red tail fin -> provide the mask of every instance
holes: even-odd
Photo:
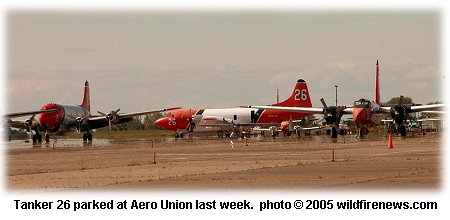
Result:
[[[274,104],[272,104],[272,106],[276,106],[295,107],[312,107],[312,104],[310,98],[308,89],[307,84],[303,79],[299,79],[296,84],[293,91],[291,96],[289,98],[282,102]]]
[[[380,99],[379,82],[379,70],[378,61],[377,59],[376,68],[375,78],[374,95],[374,99],[373,101],[378,104],[380,104]]]
[[[89,88],[89,84],[87,80],[85,83],[84,89],[84,93],[82,102],[80,106],[87,110],[89,113],[90,111],[90,99]]]

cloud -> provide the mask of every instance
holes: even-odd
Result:
[[[439,69],[435,66],[431,65],[425,66],[420,65],[420,66],[413,67],[406,73],[406,77],[411,78],[415,80],[419,80],[432,79],[434,80],[439,78]]]
[[[316,68],[312,68],[306,70],[302,72],[292,71],[286,72],[282,72],[277,74],[270,79],[269,82],[270,85],[285,85],[287,81],[288,82],[294,82],[298,80],[299,79],[303,79],[306,81],[310,80],[310,79],[314,78],[318,71],[318,69]]]
[[[393,71],[398,72],[404,72],[411,68],[413,66],[417,65],[418,63],[415,59],[411,58],[401,58],[399,59],[398,59],[393,62],[392,63],[389,68],[390,69]]]
[[[359,63],[357,61],[351,60],[349,61],[343,62],[339,62],[339,61],[331,63],[327,65],[326,64],[326,68],[330,68],[337,67],[342,71],[348,71],[354,69]]]

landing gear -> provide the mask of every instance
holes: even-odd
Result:
[[[35,142],[41,143],[42,142],[42,138],[41,134],[37,133],[33,135],[32,138],[33,143],[37,143]]]
[[[398,136],[399,132],[401,137],[405,137],[407,133],[407,130],[405,125],[404,124],[396,125],[394,124],[389,126],[389,131],[393,133],[396,133]]]
[[[49,137],[50,139],[48,132],[46,132],[45,135],[45,140],[48,144],[50,141]]]
[[[295,132],[297,135],[299,139],[301,136],[300,131],[302,130],[298,128],[296,128],[295,131]]]
[[[358,131],[359,129],[357,138],[362,139],[364,138],[364,135],[368,133],[368,129],[363,125],[360,125]]]
[[[406,128],[404,124],[403,124],[399,126],[399,131],[401,136],[404,137],[406,136]]]
[[[179,135],[176,131],[174,134],[174,138],[176,139],[185,137],[184,136],[184,134],[182,131]]]
[[[87,132],[83,134],[83,142],[92,142],[92,135],[93,134],[89,133],[89,131],[85,131]]]
[[[333,126],[331,130],[331,138],[337,138],[337,131],[335,127]]]

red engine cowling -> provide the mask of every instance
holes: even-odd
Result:
[[[58,111],[46,113],[41,113],[39,116],[39,121],[41,125],[42,126],[46,128],[50,131],[54,131],[58,130],[64,118],[64,114],[63,109],[60,105],[53,103],[49,103],[41,107],[41,110],[56,109],[58,109]]]

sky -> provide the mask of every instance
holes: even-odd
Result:
[[[81,104],[84,81],[89,80],[91,95],[91,112],[116,110],[120,107],[122,113],[150,110],[178,106],[185,108],[229,108],[241,105],[266,105],[275,103],[277,88],[281,102],[290,95],[297,80],[302,78],[307,82],[313,106],[321,106],[320,98],[324,98],[329,105],[335,104],[336,85],[338,85],[338,105],[352,105],[354,100],[361,98],[373,99],[375,64],[379,60],[381,100],[386,101],[400,95],[411,97],[415,103],[441,102],[441,83],[445,78],[442,68],[442,23],[443,11],[436,7],[404,9],[381,8],[376,10],[365,8],[354,9],[350,8],[322,9],[318,8],[280,8],[272,10],[255,8],[225,9],[168,8],[120,9],[115,8],[61,9],[44,8],[30,9],[13,8],[5,11],[5,78],[4,82],[5,106],[2,110],[6,113],[36,110],[48,102],[67,104]]]

